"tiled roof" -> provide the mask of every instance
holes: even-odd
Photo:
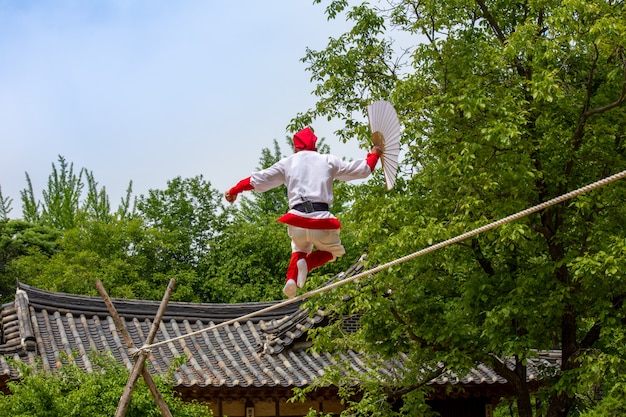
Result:
[[[187,364],[181,366],[176,375],[178,384],[185,386],[304,386],[328,364],[325,359],[311,361],[304,350],[291,349],[283,353],[285,346],[295,347],[295,341],[305,330],[321,320],[319,316],[311,317],[295,303],[246,321],[158,347],[151,352],[149,364],[153,372],[166,372],[175,357],[183,356],[188,358]],[[133,361],[101,298],[50,292],[20,284],[15,303],[4,306],[2,310],[2,338],[0,353],[31,363],[35,355],[41,356],[45,368],[53,370],[60,365],[63,353],[73,356],[84,369],[91,370],[91,364],[87,354],[91,351],[109,351],[131,369]],[[199,330],[267,307],[277,303],[213,304],[198,304],[170,302],[155,340],[158,342]],[[112,299],[136,346],[143,346],[159,304],[158,302],[135,300]],[[0,374],[14,376],[6,361],[1,361]]]
[[[292,388],[305,386],[322,374],[333,362],[329,355],[307,351],[306,330],[324,322],[324,313],[319,311],[313,314],[296,304],[290,304],[249,320],[155,347],[150,353],[148,363],[150,372],[165,374],[176,357],[185,357],[186,361],[174,374],[177,386],[196,389],[272,387]],[[80,366],[89,371],[92,367],[89,357],[91,351],[108,351],[131,370],[133,361],[101,298],[51,292],[20,284],[14,303],[3,305],[0,314],[0,379],[15,378],[17,374],[4,357],[9,357],[32,364],[39,356],[45,369],[54,370],[63,362],[64,355],[71,355]],[[232,304],[200,304],[170,302],[154,341],[156,343],[193,332],[276,304],[276,302]],[[158,308],[159,302],[121,299],[112,299],[136,346],[143,346]],[[457,385],[467,387],[483,385],[503,385],[507,382],[487,366],[481,365],[462,378],[446,373],[431,381],[431,385],[442,386]],[[552,367],[558,366],[560,352],[542,352],[540,361],[529,365],[529,379],[537,378],[541,364]],[[363,366],[357,354],[350,352],[347,356],[356,370]]]

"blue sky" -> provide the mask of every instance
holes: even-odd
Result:
[[[305,64],[300,61],[307,47],[322,50],[330,36],[336,37],[347,28],[346,22],[326,21],[323,5],[313,5],[311,0],[219,1],[175,0],[0,0],[0,185],[4,196],[13,198],[12,219],[21,215],[20,190],[26,188],[25,172],[29,173],[38,199],[60,154],[78,170],[86,167],[106,190],[115,209],[132,179],[134,195],[146,194],[149,189],[165,189],[169,180],[179,176],[187,178],[201,174],[222,192],[256,168],[262,147],[271,147],[274,138],[283,146],[289,119],[313,106],[315,99]],[[318,120],[313,126],[319,137],[325,137],[334,154],[351,158],[363,157],[365,153],[356,143],[343,145],[333,136],[333,124]]]

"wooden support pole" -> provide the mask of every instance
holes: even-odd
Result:
[[[133,392],[139,377],[143,370],[148,354],[142,351],[135,359],[135,363],[126,385],[123,393],[118,403],[118,407],[115,414],[115,417],[124,417],[125,415],[131,400]]]
[[[136,347],[133,341],[115,307],[101,281],[97,279],[96,286],[98,291],[102,297],[106,306],[109,311],[117,329],[121,334],[129,350],[134,350]],[[142,369],[141,375],[146,383],[163,417],[173,417],[166,403],[157,388],[148,369],[144,366]]]
[[[139,377],[142,373],[148,354],[145,350],[140,350],[140,352],[135,359],[135,363],[119,402],[115,417],[124,417],[129,406],[133,391]],[[146,344],[151,344],[155,337],[168,304],[170,296],[173,291],[175,280],[171,279],[162,300],[145,343]]]

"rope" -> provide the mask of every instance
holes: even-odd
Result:
[[[159,342],[142,346],[140,350],[144,351],[160,346],[234,324],[306,299],[318,294],[329,291],[340,286],[347,284],[363,277],[372,275],[383,270],[442,248],[462,241],[468,238],[524,217],[575,197],[618,180],[626,177],[626,170],[618,173],[565,194],[478,228],[397,259],[335,282],[273,305],[242,316],[183,335]]]

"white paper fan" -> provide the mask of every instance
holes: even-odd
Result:
[[[381,146],[384,152],[381,158],[382,166],[387,187],[387,191],[394,187],[396,178],[400,148],[400,126],[396,111],[390,103],[384,100],[379,100],[367,106],[367,112],[374,145]]]

